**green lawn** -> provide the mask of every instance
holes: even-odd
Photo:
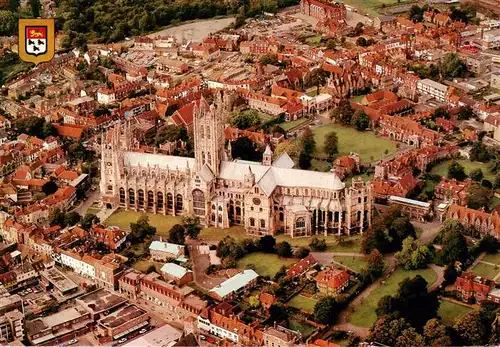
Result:
[[[311,45],[317,45],[321,43],[321,36],[312,36],[310,37],[309,37],[305,40],[306,42],[307,43]]]
[[[255,271],[261,276],[268,276],[273,277],[279,270],[283,265],[288,266],[296,262],[298,259],[290,258],[281,258],[274,254],[268,254],[264,253],[256,252],[247,255],[237,261],[237,268],[245,269],[249,264],[253,264],[255,267]]]
[[[268,121],[274,118],[274,116],[258,111],[255,112],[257,112],[259,117],[263,123]],[[242,114],[245,114],[249,112],[254,112],[256,111],[251,109],[247,109],[243,111],[242,110]]]
[[[341,256],[334,256],[333,260],[344,265],[357,272],[360,272],[366,265],[366,261],[365,257],[342,256]],[[336,264],[334,263],[334,265],[338,265]]]
[[[343,252],[359,252],[360,243],[360,235],[347,236],[345,237],[342,245],[338,245],[336,237],[332,235],[326,237],[319,235],[308,237],[292,238],[287,235],[276,235],[276,242],[286,241],[292,245],[299,247],[301,246],[308,247],[312,239],[315,237],[319,239],[326,239],[327,247],[326,251],[330,252],[334,251]]]
[[[493,254],[487,254],[482,258],[482,262],[483,261],[495,264],[500,265],[500,252]]]
[[[486,264],[482,263],[478,263],[477,265],[472,268],[471,272],[479,276],[493,280],[493,279],[500,271],[500,267],[494,268],[496,267]]]
[[[315,305],[317,301],[313,298],[306,297],[301,295],[295,295],[287,304],[288,306],[300,309],[306,312],[312,313],[314,310]]]
[[[396,0],[344,0],[343,3],[350,5],[354,7],[359,8],[368,14],[375,15],[379,15],[378,8],[381,8],[381,5],[393,5],[398,3],[398,1]],[[404,1],[399,2],[404,4]]]
[[[444,324],[448,325],[452,325],[457,317],[461,316],[471,311],[471,308],[464,305],[462,305],[446,300],[440,300],[440,306],[438,311],[438,315],[442,318]]]
[[[157,270],[155,271],[159,273],[161,268],[164,264],[159,262],[144,260],[139,260],[133,264],[133,268],[144,273],[147,273],[147,271],[151,265],[154,265],[156,269]]]
[[[473,162],[463,159],[461,159],[456,161],[461,164],[464,168],[466,173],[467,174],[476,169],[481,169],[483,173],[485,178],[493,182],[495,178],[495,175],[488,171],[488,165],[483,163],[477,162]],[[447,177],[448,173],[448,168],[452,161],[453,160],[449,160],[443,162],[436,166],[432,168],[431,173],[434,174]]]
[[[96,215],[101,209],[96,207],[89,207],[86,212],[86,214],[92,214]]]
[[[373,132],[360,132],[350,127],[346,127],[339,124],[328,124],[322,125],[312,129],[316,142],[316,146],[317,148],[314,156],[320,158],[326,158],[327,156],[323,149],[324,138],[326,134],[332,131],[336,131],[339,140],[338,147],[339,153],[342,155],[347,155],[351,152],[355,152],[359,154],[362,163],[371,162],[375,160],[378,160],[389,155],[396,153],[397,149],[396,144],[389,139],[376,136]],[[387,149],[387,154],[384,153]]]
[[[332,166],[330,162],[326,160],[311,159],[311,166],[310,170],[322,172],[328,172],[331,170]]]
[[[493,196],[490,203],[490,208],[495,208],[500,205],[500,198],[498,198],[494,196]]]
[[[379,300],[386,295],[395,295],[399,287],[399,283],[408,277],[412,278],[418,275],[420,275],[425,278],[429,285],[433,284],[437,279],[436,273],[431,269],[427,269],[412,271],[407,271],[402,268],[398,268],[385,283],[377,288],[367,297],[364,300],[348,317],[349,322],[355,325],[368,328],[375,322],[377,317],[375,311]]]
[[[168,216],[150,213],[131,211],[127,211],[119,210],[109,217],[104,223],[109,226],[114,225],[126,230],[130,230],[130,223],[136,222],[138,218],[144,215],[147,215],[149,219],[149,223],[153,226],[157,228],[157,235],[164,236],[168,236],[169,231],[173,225],[182,223],[182,217],[178,216]]]
[[[244,228],[241,226],[233,226],[227,229],[223,229],[212,227],[202,229],[199,235],[198,234],[198,239],[205,241],[219,241],[228,235],[232,237],[237,240],[242,240],[248,238],[252,238],[252,236],[246,235]]]
[[[290,319],[288,328],[295,331],[299,331],[302,335],[303,340],[304,339],[308,337],[312,334],[313,334],[316,329],[316,328],[304,322],[300,322],[300,321],[294,319]]]
[[[286,131],[288,131],[308,121],[308,119],[306,118],[302,118],[292,121],[281,123],[278,125],[281,127]]]

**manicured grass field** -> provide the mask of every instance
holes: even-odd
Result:
[[[365,12],[372,15],[377,15],[380,13],[376,10],[382,5],[393,5],[398,3],[398,1],[396,0],[345,0],[344,3],[351,6],[362,9],[364,13]],[[403,4],[404,1],[399,2]]]
[[[312,313],[314,311],[314,307],[317,301],[317,300],[307,297],[300,295],[296,295],[288,302],[288,306],[300,309],[305,311],[306,312]]]
[[[89,207],[86,212],[86,214],[92,214],[96,215],[100,210],[99,208],[93,207]]]
[[[360,272],[366,265],[366,258],[364,257],[342,256],[337,256],[333,258],[333,260],[344,265],[357,272]],[[334,265],[338,265],[336,264],[334,263]]]
[[[482,258],[482,262],[483,261],[495,264],[500,265],[500,252],[493,254],[487,254]]]
[[[331,124],[322,125],[312,129],[316,142],[316,151],[314,155],[319,158],[326,158],[327,156],[323,148],[324,139],[326,134],[332,131],[336,131],[339,140],[338,147],[339,153],[343,155],[347,155],[351,152],[355,152],[359,154],[362,163],[378,160],[389,155],[396,153],[397,149],[395,143],[388,139],[376,136],[373,132],[359,132],[353,128],[331,123]],[[384,154],[387,149],[388,153]]]
[[[233,226],[227,229],[223,229],[212,227],[202,229],[199,235],[198,234],[198,239],[205,241],[219,241],[228,235],[232,237],[237,240],[242,240],[248,238],[252,238],[252,236],[246,235],[244,228],[241,226]]]
[[[473,162],[463,159],[461,159],[456,161],[463,166],[467,175],[472,171],[476,169],[481,169],[483,173],[485,178],[493,182],[495,177],[495,175],[488,171],[488,165],[484,163],[477,162]],[[443,162],[436,166],[432,168],[431,173],[434,174],[447,177],[448,173],[448,168],[452,161],[448,160]]]
[[[438,315],[443,319],[444,324],[448,325],[452,325],[457,317],[461,316],[473,310],[469,307],[445,300],[440,300],[440,306],[438,311]]]
[[[398,268],[385,283],[376,288],[348,317],[348,321],[353,324],[362,327],[370,327],[375,322],[377,317],[375,311],[379,300],[386,295],[392,295],[396,294],[399,288],[399,283],[406,278],[412,278],[420,274],[428,283],[429,286],[437,280],[437,274],[431,269],[427,269],[412,271],[407,271],[402,268]]]
[[[283,265],[288,266],[296,262],[298,259],[290,258],[281,258],[274,254],[268,254],[264,253],[256,252],[247,255],[237,261],[237,267],[243,269],[247,268],[247,265],[251,264],[255,265],[255,270],[259,275],[264,276],[268,276],[273,277],[279,270]]]
[[[168,233],[173,225],[182,223],[182,217],[178,216],[167,216],[156,214],[142,212],[118,210],[118,211],[109,217],[104,223],[109,226],[115,225],[125,230],[130,230],[130,223],[136,222],[141,216],[146,215],[148,216],[150,225],[151,225],[157,228],[157,235],[164,236],[168,236]]]
[[[289,130],[294,128],[308,121],[308,119],[306,118],[302,118],[292,121],[280,123],[279,126],[283,128],[285,131],[289,131]]]
[[[360,250],[359,235],[350,236],[346,236],[344,240],[342,245],[338,245],[336,237],[332,235],[326,237],[319,235],[308,237],[292,238],[287,235],[276,235],[276,242],[286,241],[292,245],[299,247],[301,246],[308,247],[312,239],[315,237],[319,239],[326,239],[327,247],[326,251],[330,252],[334,251],[341,252],[359,252]]]
[[[496,267],[483,263],[478,263],[477,265],[473,267],[471,272],[482,277],[484,277],[493,280],[493,279],[500,271],[500,267],[494,268]]]
[[[294,319],[290,319],[288,328],[295,331],[299,331],[302,335],[303,338],[306,338],[313,334],[316,329],[316,328],[304,322],[300,322],[300,321]]]
[[[163,263],[156,262],[152,261],[144,260],[139,260],[133,264],[133,268],[144,273],[147,273],[147,271],[151,265],[154,265],[156,269],[156,272],[160,273],[159,272],[160,270],[163,265]]]
[[[332,167],[331,163],[326,160],[322,160],[312,159],[311,163],[311,167],[310,170],[312,170],[322,172],[328,172],[330,171]]]

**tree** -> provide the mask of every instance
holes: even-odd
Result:
[[[96,215],[92,214],[87,214],[81,219],[80,224],[80,225],[84,230],[89,231],[93,225],[98,224],[100,221],[98,217]]]
[[[251,308],[258,308],[260,306],[260,302],[259,297],[258,295],[254,295],[249,297],[249,301],[248,301]]]
[[[258,125],[262,122],[257,111],[252,109],[245,112],[239,112],[235,114],[231,120],[231,124],[236,127],[243,130],[247,129],[253,126]]]
[[[18,9],[20,5],[20,0],[8,0],[8,10],[13,13],[17,12]]]
[[[81,215],[76,212],[73,211],[73,212],[66,213],[64,216],[64,225],[67,226],[73,226],[80,222],[81,218]]]
[[[448,178],[455,179],[462,181],[467,177],[464,167],[459,163],[455,160],[454,159],[448,168]]]
[[[310,254],[310,249],[306,247],[300,247],[295,251],[294,256],[297,258],[302,259],[306,257]]]
[[[299,154],[299,149],[297,145],[293,142],[289,141],[285,141],[280,143],[276,146],[275,155],[278,156],[283,153],[287,153],[290,157],[295,158],[297,158]]]
[[[17,24],[17,19],[13,12],[9,11],[1,10],[0,13],[0,35],[5,36],[10,36],[14,34],[16,30]]]
[[[258,249],[256,243],[253,239],[245,239],[241,241],[241,246],[244,253],[247,254],[255,252]]]
[[[445,269],[444,274],[444,279],[447,284],[451,284],[455,282],[458,276],[458,274],[454,264],[448,264]]]
[[[373,249],[370,253],[367,259],[366,271],[365,271],[367,276],[369,276],[370,280],[373,281],[377,278],[379,278],[383,274],[385,266],[384,263],[384,259],[382,255],[378,250],[379,249]]]
[[[324,140],[324,152],[328,154],[328,158],[331,160],[336,153],[338,153],[338,141],[337,132],[333,131],[326,134]]]
[[[484,175],[481,169],[479,168],[472,170],[469,175],[471,179],[477,182],[481,182],[484,177]]]
[[[369,341],[373,341],[384,345],[391,346],[395,346],[397,340],[402,334],[406,329],[410,328],[410,326],[406,320],[402,318],[398,319],[394,319],[388,315],[383,315],[377,319],[370,329],[369,335],[367,339]]]
[[[438,68],[442,79],[446,79],[458,77],[463,77],[467,69],[466,65],[461,61],[459,56],[455,53],[447,53],[444,57],[442,61],[438,64]]]
[[[427,267],[427,265],[431,260],[432,255],[429,249],[426,245],[422,245],[421,243],[410,236],[406,238],[403,242],[402,250],[396,253],[395,256],[399,264],[402,264],[406,270],[413,270]]]
[[[390,241],[390,251],[396,251],[401,250],[403,241],[408,237],[416,238],[416,233],[415,229],[408,216],[401,216],[401,212],[399,210],[393,212],[398,213],[398,217],[393,219],[392,218],[386,221],[387,233],[389,237]]]
[[[292,247],[291,246],[288,242],[284,241],[283,241],[276,244],[276,252],[278,256],[283,257],[291,257],[293,253]]]
[[[65,222],[65,211],[60,209],[61,208],[55,208],[50,212],[49,217],[49,222],[50,226],[53,226],[58,225],[62,228],[66,227]]]
[[[355,127],[357,131],[364,131],[368,128],[370,124],[370,120],[366,113],[362,111],[356,111],[353,116],[352,121],[352,123]]]
[[[432,347],[450,346],[452,345],[452,341],[447,330],[446,326],[441,323],[438,319],[434,318],[426,322],[423,330],[424,334],[425,344]]]
[[[402,335],[397,338],[395,347],[423,347],[425,346],[425,342],[423,336],[418,333],[417,332],[414,328],[408,328],[403,331]]]
[[[497,252],[500,247],[500,243],[499,242],[496,238],[489,234],[488,234],[481,238],[479,242],[478,247],[479,248],[481,252],[486,252],[490,254],[493,254]]]
[[[265,253],[274,253],[275,251],[276,240],[273,236],[268,235],[261,237],[259,240],[259,250]]]
[[[443,264],[451,264],[457,261],[463,262],[466,260],[468,252],[466,240],[464,236],[466,233],[466,229],[459,221],[455,220],[447,220],[444,225],[440,232],[442,249],[440,257]]]
[[[473,117],[474,117],[474,113],[471,107],[467,105],[468,106],[462,107],[458,114],[458,119],[461,120],[468,120]]]
[[[168,241],[175,244],[184,245],[185,243],[186,231],[184,226],[180,224],[175,224],[170,230],[169,232]]]
[[[483,207],[487,208],[493,195],[491,190],[482,186],[478,184],[474,184],[468,188],[467,204],[470,208],[474,209],[478,209]]]
[[[288,317],[288,312],[282,305],[276,304],[274,304],[270,306],[269,311],[269,321],[273,323],[275,323],[273,322],[279,323],[287,319]]]
[[[332,109],[331,114],[331,118],[337,122],[339,122],[345,125],[350,125],[354,112],[349,100],[347,99],[342,99],[339,104],[336,108]]]
[[[489,149],[482,143],[482,139],[478,141],[474,142],[470,152],[470,160],[472,161],[487,162],[491,159],[491,155]]]
[[[310,168],[311,166],[311,162],[312,158],[310,154],[304,151],[301,151],[299,155],[299,167],[302,169],[306,170]]]
[[[55,193],[58,189],[58,187],[54,180],[51,179],[42,186],[42,192],[46,194],[47,196]]]
[[[314,237],[309,244],[309,246],[313,251],[320,252],[325,251],[327,247],[325,239],[319,239],[316,237]]]
[[[41,10],[42,6],[41,5],[40,0],[29,0],[29,4],[31,9],[32,15],[35,18],[37,18],[41,16]]]
[[[455,322],[454,328],[461,340],[461,345],[471,346],[476,345],[484,345],[488,343],[487,334],[487,329],[484,324],[481,318],[481,313],[477,311],[471,311],[464,315],[458,317]]]
[[[423,13],[424,11],[417,5],[413,5],[410,9],[408,13],[408,18],[414,22],[422,22],[423,18]]]
[[[390,241],[387,236],[383,229],[377,226],[372,226],[369,230],[362,235],[361,242],[361,251],[366,254],[371,254],[372,250],[376,249],[383,253],[387,252],[390,248]]]
[[[132,241],[141,242],[143,241],[145,237],[154,235],[156,232],[156,228],[150,225],[148,216],[145,215],[138,218],[137,222],[133,223],[130,223],[130,228],[131,232],[128,237],[132,239]]]
[[[364,47],[368,46],[367,41],[364,37],[358,37],[358,39],[356,41],[356,45],[361,46],[359,47]]]
[[[269,64],[274,65],[278,63],[278,60],[276,56],[271,54],[266,54],[262,56],[259,61],[261,65],[267,65]]]
[[[316,142],[313,134],[309,127],[306,127],[301,136],[300,143],[301,143],[302,151],[308,154],[312,154],[315,151],[316,147]]]
[[[319,323],[328,325],[332,324],[335,318],[339,312],[339,306],[337,302],[334,297],[328,296],[327,297],[323,297],[315,304],[313,316],[315,321]]]
[[[230,258],[237,259],[242,257],[244,253],[243,249],[241,245],[237,244],[235,239],[230,236],[226,236],[226,237],[222,239],[219,243],[217,247],[217,251],[216,253],[219,258]]]
[[[196,239],[198,236],[201,230],[200,222],[200,218],[197,216],[191,215],[193,216],[187,216],[183,218],[182,222],[188,236],[192,239]]]
[[[240,137],[236,140],[231,142],[231,151],[233,158],[239,158],[245,160],[258,161],[262,161],[262,154],[256,147],[252,141],[247,137]]]

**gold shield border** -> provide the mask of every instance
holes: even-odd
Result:
[[[19,28],[18,53],[21,60],[37,64],[43,62],[48,62],[54,57],[55,53],[55,21],[52,17],[52,19],[19,19]],[[47,26],[47,53],[37,56],[31,55],[26,53],[26,45],[25,28],[28,26]]]

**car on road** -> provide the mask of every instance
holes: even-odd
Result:
[[[66,344],[68,345],[72,345],[77,343],[79,341],[77,339],[73,339],[71,340]]]
[[[127,340],[127,338],[120,338],[122,339],[118,340],[118,343],[121,344],[126,342]]]
[[[143,334],[143,333],[147,332],[147,329],[144,328],[140,330],[139,333],[139,334]]]

